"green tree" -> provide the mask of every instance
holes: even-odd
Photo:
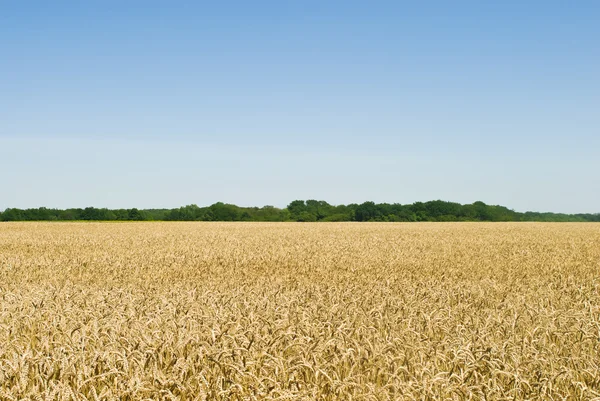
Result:
[[[215,221],[238,221],[241,215],[239,207],[229,204],[225,204],[222,202],[217,202],[209,207],[212,214],[212,219]]]
[[[368,221],[377,220],[381,215],[381,214],[377,207],[375,203],[371,201],[367,201],[358,206],[355,211],[355,217],[356,221]]]
[[[133,208],[128,210],[128,219],[134,221],[140,221],[145,220],[144,216],[142,212],[136,208]]]
[[[302,200],[293,200],[287,207],[287,209],[290,213],[291,219],[295,221],[300,221],[298,220],[301,214],[307,211],[306,203]]]

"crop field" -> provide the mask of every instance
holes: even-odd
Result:
[[[600,400],[600,223],[90,223],[0,223],[0,400],[419,400]]]

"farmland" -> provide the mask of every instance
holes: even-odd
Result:
[[[477,399],[496,400],[551,399],[588,400],[600,397],[600,223],[254,223],[143,222],[132,223],[0,223],[0,399],[95,400],[177,399],[182,400],[449,400]]]

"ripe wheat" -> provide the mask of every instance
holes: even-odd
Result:
[[[0,225],[0,399],[5,400],[412,400],[583,400],[600,399],[600,224],[455,223],[407,224],[169,223],[8,223]]]

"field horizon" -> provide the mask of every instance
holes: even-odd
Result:
[[[409,204],[391,203],[378,203],[367,201],[360,204],[355,203],[332,205],[324,200],[294,200],[283,208],[266,205],[262,207],[242,207],[232,204],[217,202],[209,206],[200,207],[194,204],[171,209],[145,209],[129,208],[113,209],[92,207],[60,209],[43,207],[26,209],[8,208],[0,212],[0,221],[160,221],[260,221],[337,222],[345,221],[404,222],[439,221],[487,221],[600,222],[600,213],[588,213],[518,212],[505,206],[487,204],[479,200],[469,204],[437,200]]]

